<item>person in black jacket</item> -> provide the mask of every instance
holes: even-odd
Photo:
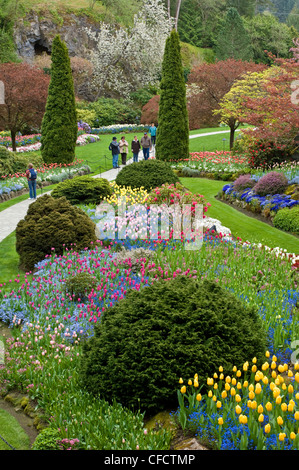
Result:
[[[131,145],[131,149],[133,154],[133,162],[138,162],[138,156],[141,146],[139,141],[137,137],[138,136],[134,136],[134,140],[133,138]]]
[[[119,155],[120,151],[118,142],[116,137],[113,137],[113,139],[109,146],[109,150],[113,151],[112,152],[112,158],[113,168],[119,168],[118,163]]]

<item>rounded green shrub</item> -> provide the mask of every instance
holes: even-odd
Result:
[[[72,205],[85,204],[99,204],[105,197],[109,197],[113,192],[108,180],[101,178],[93,178],[90,176],[77,176],[73,178],[63,181],[56,186],[51,193],[53,198],[65,197]]]
[[[295,206],[291,208],[285,208],[278,211],[273,219],[273,224],[276,228],[299,235],[299,206]]]
[[[0,177],[9,175],[14,173],[13,164],[13,153],[8,150],[2,145],[0,145]]]
[[[74,248],[78,251],[82,250],[86,247],[90,247],[92,243],[96,242],[95,227],[94,223],[83,210],[75,206],[72,206],[66,198],[55,199],[46,194],[38,199],[29,206],[26,216],[18,224],[16,230],[16,250],[20,258],[20,267],[28,271],[34,269],[35,264],[41,261],[55,250],[56,255],[62,255],[64,248]]]
[[[228,291],[211,281],[199,281],[181,275],[170,281],[157,281],[139,291],[133,290],[128,291],[125,298],[104,313],[100,323],[95,325],[95,335],[84,344],[80,370],[82,387],[108,401],[116,400],[126,407],[140,408],[150,414],[177,406],[177,397],[178,381],[181,376],[186,381],[197,373],[199,377],[199,382],[205,389],[207,377],[216,372],[221,364],[226,373],[230,373],[234,365],[241,367],[248,360],[256,356],[259,365],[263,359],[266,346],[266,337],[261,320],[255,308],[250,307]]]
[[[64,285],[65,291],[68,295],[72,296],[73,300],[79,301],[79,299],[83,300],[87,299],[88,294],[92,291],[92,289],[96,287],[97,283],[96,279],[90,274],[86,272],[81,272],[67,278]]]
[[[168,184],[179,182],[179,179],[172,169],[168,162],[157,160],[142,160],[142,161],[133,163],[122,168],[115,180],[117,185],[134,188],[139,188],[143,187],[145,190],[149,191],[153,188],[160,186],[165,183],[170,183]]]
[[[32,446],[32,450],[60,450],[60,447],[58,443],[61,439],[61,435],[58,430],[57,430],[50,428],[45,428],[38,434]]]

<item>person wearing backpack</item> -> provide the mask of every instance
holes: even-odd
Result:
[[[28,181],[29,191],[29,200],[36,199],[36,182],[37,174],[33,167],[34,166],[30,163],[26,172],[26,176]]]

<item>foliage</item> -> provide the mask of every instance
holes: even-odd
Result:
[[[183,72],[178,33],[174,29],[167,38],[162,67],[162,77],[160,85],[161,91],[159,105],[159,110],[158,119],[159,127],[157,135],[156,148],[155,152],[158,159],[163,160],[186,158],[189,153],[189,130],[188,115],[186,101],[186,89]]]
[[[38,127],[41,123],[47,98],[49,78],[44,72],[39,69],[24,62],[25,63],[10,63],[0,64],[0,80],[4,83],[5,93],[5,104],[0,105],[0,126],[5,129],[11,131],[12,147],[16,152],[16,132],[22,132],[25,128],[32,127]]]
[[[75,156],[75,149],[77,137],[77,120],[75,104],[74,86],[73,81],[68,50],[65,43],[61,40],[59,35],[56,35],[53,41],[51,58],[52,62],[51,71],[51,79],[49,87],[49,92],[44,116],[42,122],[41,154],[45,163],[69,163],[73,161]]]
[[[36,438],[32,446],[32,450],[60,450],[58,442],[61,438],[61,433],[57,430],[50,427],[47,427],[40,432]]]
[[[178,177],[176,176],[167,162],[156,160],[142,160],[142,161],[128,165],[130,166],[123,167],[116,177],[116,185],[134,188],[142,188],[148,191],[165,183],[175,183],[179,181]]]
[[[78,118],[88,123],[92,127],[99,127],[120,124],[125,124],[138,121],[140,116],[140,110],[136,109],[136,105],[127,99],[99,98],[97,101],[91,102],[82,101],[77,103],[76,107],[77,107]]]
[[[138,292],[129,292],[125,299],[107,312],[95,329],[95,336],[84,345],[81,371],[82,385],[93,394],[102,396],[109,401],[118,400],[124,406],[138,408],[150,412],[154,412],[170,408],[176,400],[175,385],[179,376],[187,377],[192,376],[194,370],[200,370],[199,384],[204,386],[205,376],[213,372],[219,363],[223,363],[225,370],[229,370],[234,364],[241,366],[243,357],[261,356],[265,347],[265,335],[257,313],[254,309],[247,307],[232,295],[212,282],[199,282],[181,275],[169,282],[156,282]]]
[[[164,5],[158,0],[142,1],[140,11],[134,15],[133,25],[129,28],[121,27],[115,28],[114,24],[102,23],[100,28],[97,32],[87,29],[87,33],[92,39],[97,41],[97,45],[90,53],[90,60],[93,65],[94,72],[93,76],[94,96],[95,101],[101,96],[118,98],[129,96],[131,92],[148,85],[157,83],[160,70],[165,42],[170,26]]]
[[[254,191],[259,195],[264,196],[269,195],[280,194],[284,192],[288,185],[288,180],[285,175],[280,173],[275,172],[271,172],[266,174],[256,183],[254,187]]]
[[[258,72],[266,68],[262,65],[256,64],[240,60],[229,59],[227,60],[220,60],[212,64],[201,64],[195,67],[191,72],[188,79],[187,99],[190,129],[196,129],[210,125],[217,124],[220,120],[213,111],[219,109],[221,100],[230,90],[235,81],[239,79],[247,72]]]
[[[14,173],[13,169],[12,160],[12,156],[10,152],[4,147],[0,145],[0,177],[5,176],[9,174],[13,174]]]
[[[249,61],[253,59],[253,54],[249,36],[246,31],[244,26],[243,21],[235,7],[231,7],[227,9],[226,17],[224,19],[223,25],[219,31],[216,43],[216,58],[219,60],[225,60],[231,58],[238,60]]]
[[[273,225],[278,228],[286,231],[289,232],[299,235],[299,206],[294,206],[296,207],[289,208],[285,208],[278,211],[273,219]]]
[[[67,278],[65,282],[65,288],[66,294],[71,296],[75,301],[86,301],[88,295],[96,286],[97,282],[94,276],[87,272],[81,272]]]
[[[20,258],[20,266],[29,271],[34,269],[36,264],[44,259],[46,255],[50,256],[53,250],[58,254],[62,254],[65,248],[75,247],[79,250],[90,246],[91,243],[96,241],[95,232],[95,225],[82,210],[71,205],[66,198],[55,199],[48,195],[44,195],[29,206],[26,216],[18,224],[16,230],[16,250]]]
[[[160,95],[154,95],[142,108],[142,112],[140,120],[141,124],[146,124],[153,123],[158,126],[159,105],[160,99]]]
[[[107,179],[101,178],[93,178],[89,176],[76,176],[75,178],[63,181],[56,186],[51,193],[53,198],[58,199],[56,198],[65,197],[72,205],[81,204],[99,204],[104,198],[109,196],[112,194],[112,190]]]
[[[294,32],[284,23],[282,23],[274,16],[268,13],[261,14],[258,14],[251,18],[244,18],[244,25],[249,37],[253,52],[253,60],[257,63],[264,63],[270,65],[272,61],[271,60],[265,51],[268,51],[278,57],[282,57],[286,58],[290,57],[289,50],[292,44],[292,40],[294,36]]]
[[[271,168],[276,165],[286,161],[290,161],[292,157],[293,147],[289,145],[288,146],[283,143],[267,141],[262,140],[258,141],[254,140],[251,138],[248,142],[247,148],[245,152],[248,156],[249,164],[251,168]]]
[[[250,174],[244,174],[246,175],[241,175],[234,181],[234,185],[233,186],[235,191],[240,191],[244,190],[248,188],[252,188],[255,184],[255,181],[252,179]]]

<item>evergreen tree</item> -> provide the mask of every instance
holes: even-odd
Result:
[[[69,163],[74,160],[77,135],[77,122],[75,101],[74,86],[67,47],[58,34],[53,40],[51,57],[52,61],[51,70],[51,79],[45,113],[43,119],[41,132],[42,136],[41,141],[42,145],[41,150],[42,156],[45,163]]]
[[[234,7],[228,8],[228,10],[222,27],[218,35],[216,45],[216,58],[220,60],[225,60],[231,58],[247,61],[252,59],[253,53],[249,36],[244,26],[243,21],[238,12]]]
[[[164,160],[175,160],[189,157],[189,127],[186,97],[186,85],[185,85],[180,47],[179,34],[173,29],[166,41],[162,67],[162,77],[160,86],[161,92],[160,96],[158,120],[158,127],[156,147],[156,158]]]

